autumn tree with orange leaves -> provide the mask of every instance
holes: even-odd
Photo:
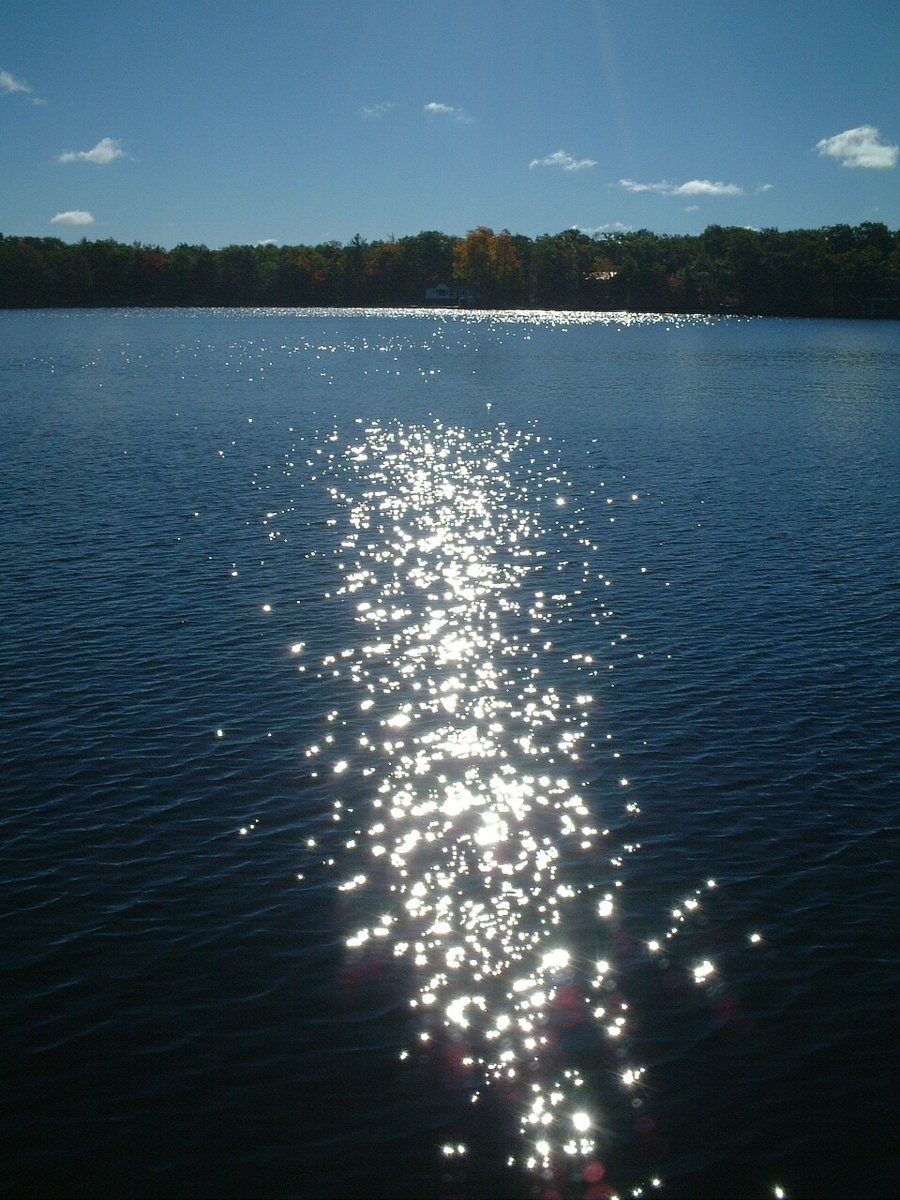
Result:
[[[496,235],[490,227],[479,226],[457,242],[454,251],[454,278],[469,285],[474,289],[477,302],[492,307],[517,304],[522,286],[521,266],[510,234],[506,229]]]

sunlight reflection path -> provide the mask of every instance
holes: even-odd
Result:
[[[544,674],[551,616],[566,597],[537,587],[548,525],[577,530],[577,519],[566,517],[567,495],[533,434],[473,434],[439,425],[428,427],[374,426],[342,455],[343,484],[334,488],[334,499],[346,506],[350,527],[342,543],[342,595],[355,598],[356,620],[365,633],[359,644],[342,652],[370,725],[359,735],[355,759],[332,764],[339,776],[352,769],[368,779],[372,815],[345,842],[359,864],[341,890],[379,900],[358,905],[363,918],[347,939],[348,951],[363,955],[378,945],[411,966],[419,1043],[457,1047],[459,1067],[470,1075],[473,1101],[493,1081],[518,1086],[523,1167],[544,1170],[597,1155],[605,1121],[568,1046],[602,1040],[624,1044],[629,1008],[616,985],[603,927],[615,917],[620,856],[610,853],[595,811],[583,798],[579,755],[593,698],[574,686],[566,696]],[[625,1093],[639,1087],[643,1068],[625,1060],[617,1071]],[[359,821],[336,800],[337,816]]]
[[[334,788],[333,819],[341,841],[349,977],[399,979],[413,1020],[403,1060],[438,1064],[437,1078],[478,1103],[498,1094],[517,1131],[506,1166],[529,1178],[542,1200],[639,1197],[663,1185],[647,1167],[668,1158],[667,1142],[643,1104],[650,1098],[645,1067],[636,1061],[624,978],[642,962],[670,965],[669,947],[702,912],[702,896],[715,879],[676,903],[661,934],[639,944],[624,929],[621,896],[624,859],[641,847],[629,837],[638,809],[611,733],[600,734],[594,691],[616,663],[594,657],[608,643],[613,659],[629,645],[627,633],[598,639],[598,629],[615,615],[607,598],[611,581],[574,487],[550,440],[533,430],[476,432],[440,424],[409,426],[398,423],[362,427],[356,441],[343,446],[336,432],[307,464],[331,481],[331,498],[347,517],[337,554],[341,602],[350,606],[359,637],[322,661],[326,674],[350,680],[355,715],[327,714],[332,731],[306,751]],[[636,491],[614,496],[599,478],[584,502],[612,524],[618,501],[639,502]],[[691,966],[694,985],[717,991],[716,963],[705,957]],[[441,1148],[446,1159],[464,1159],[470,1147],[455,1137]]]

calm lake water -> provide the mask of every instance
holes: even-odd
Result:
[[[0,313],[2,717],[4,1131],[0,1194],[11,1197],[579,1198],[893,1197],[896,1193],[897,798],[900,761],[900,324],[556,314],[199,310]]]

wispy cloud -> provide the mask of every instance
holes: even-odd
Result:
[[[20,93],[31,94],[32,88],[26,83],[16,78],[9,72],[4,69],[0,69],[0,91],[4,92],[8,94]]]
[[[46,102],[33,95],[33,88],[26,82],[17,78],[8,71],[4,69],[0,68],[0,93],[11,94],[20,94],[30,96],[33,104],[43,104]]]
[[[869,125],[864,125],[843,132],[828,138],[820,139],[815,148],[820,156],[833,157],[841,160],[842,166],[849,168],[885,169],[896,167],[900,154],[900,147],[882,141],[879,129]]]
[[[67,211],[58,213],[50,219],[50,224],[54,224],[74,226],[86,226],[94,223],[94,216],[89,212],[81,210],[69,210]]]
[[[671,185],[667,183],[647,184],[641,183],[625,178],[618,180],[618,186],[624,190],[634,193],[655,192],[667,192],[671,189]]]
[[[398,106],[394,101],[384,101],[371,106],[365,106],[360,109],[360,114],[365,118],[369,120],[379,119]]]
[[[424,105],[424,111],[431,116],[445,117],[461,123],[472,124],[474,119],[467,114],[462,108],[432,101]]]
[[[83,162],[98,165],[106,165],[124,156],[119,139],[104,137],[90,151],[69,151],[59,154],[56,161],[63,163]]]
[[[529,165],[530,169],[541,166],[558,167],[567,172],[572,172],[594,167],[598,165],[596,160],[586,159],[577,160],[563,149],[541,158],[533,159]]]
[[[678,185],[665,181],[654,183],[642,183],[627,179],[620,179],[617,186],[632,193],[654,193],[672,196],[726,196],[730,197],[744,195],[744,189],[734,184],[697,179],[690,180]]]
[[[770,183],[760,184],[756,189],[756,194],[763,194],[768,192],[774,189],[774,185]]]

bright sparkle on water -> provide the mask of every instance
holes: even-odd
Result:
[[[598,658],[598,630],[614,615],[604,591],[612,582],[566,471],[548,439],[533,431],[474,433],[436,423],[430,426],[372,425],[343,447],[334,433],[309,461],[313,479],[331,480],[332,500],[346,515],[337,534],[340,583],[333,596],[352,614],[353,643],[322,658],[322,677],[350,679],[355,713],[328,712],[328,731],[305,751],[334,787],[333,819],[343,838],[343,855],[323,860],[343,869],[339,889],[347,899],[347,966],[396,963],[408,992],[412,1030],[400,1060],[416,1061],[424,1054],[452,1063],[453,1079],[477,1102],[487,1088],[501,1088],[517,1115],[521,1148],[510,1164],[544,1175],[576,1170],[589,1184],[607,1176],[602,1156],[631,1128],[645,1088],[645,1068],[631,1061],[629,1014],[615,961],[624,857],[637,843],[610,844],[609,823],[625,827],[639,811],[611,735],[592,727],[593,692],[612,665]],[[669,929],[645,944],[653,959],[700,907],[699,888],[671,911]],[[575,611],[581,612],[590,647],[573,648]],[[695,984],[706,985],[716,967],[708,959],[692,967]],[[467,1147],[454,1138],[441,1148],[445,1158],[462,1155]],[[599,755],[608,757],[608,779],[590,777]],[[342,727],[352,731],[352,741],[335,740]],[[628,641],[620,631],[609,645]]]
[[[544,586],[545,537],[550,523],[578,544],[578,517],[539,435],[498,432],[480,435],[438,425],[431,427],[373,426],[335,462],[334,500],[346,508],[349,527],[341,543],[342,596],[352,601],[360,640],[340,654],[354,684],[363,731],[357,740],[355,762],[343,757],[330,764],[336,776],[365,779],[366,798],[353,815],[338,798],[334,815],[353,826],[344,845],[354,864],[340,887],[359,898],[360,921],[345,940],[350,955],[386,948],[411,969],[415,1035],[421,1045],[454,1045],[475,1099],[491,1084],[520,1088],[521,1163],[534,1170],[596,1155],[604,1124],[579,1069],[560,1050],[567,1035],[590,1027],[596,1038],[621,1039],[627,1028],[627,1013],[606,958],[588,957],[572,941],[572,926],[594,920],[598,945],[606,953],[619,856],[611,856],[596,817],[603,800],[584,798],[578,764],[592,699],[575,673],[568,696],[544,677],[554,617],[570,598]],[[626,1063],[621,1070],[621,1087],[633,1095],[643,1069]],[[591,655],[573,655],[589,669]]]

